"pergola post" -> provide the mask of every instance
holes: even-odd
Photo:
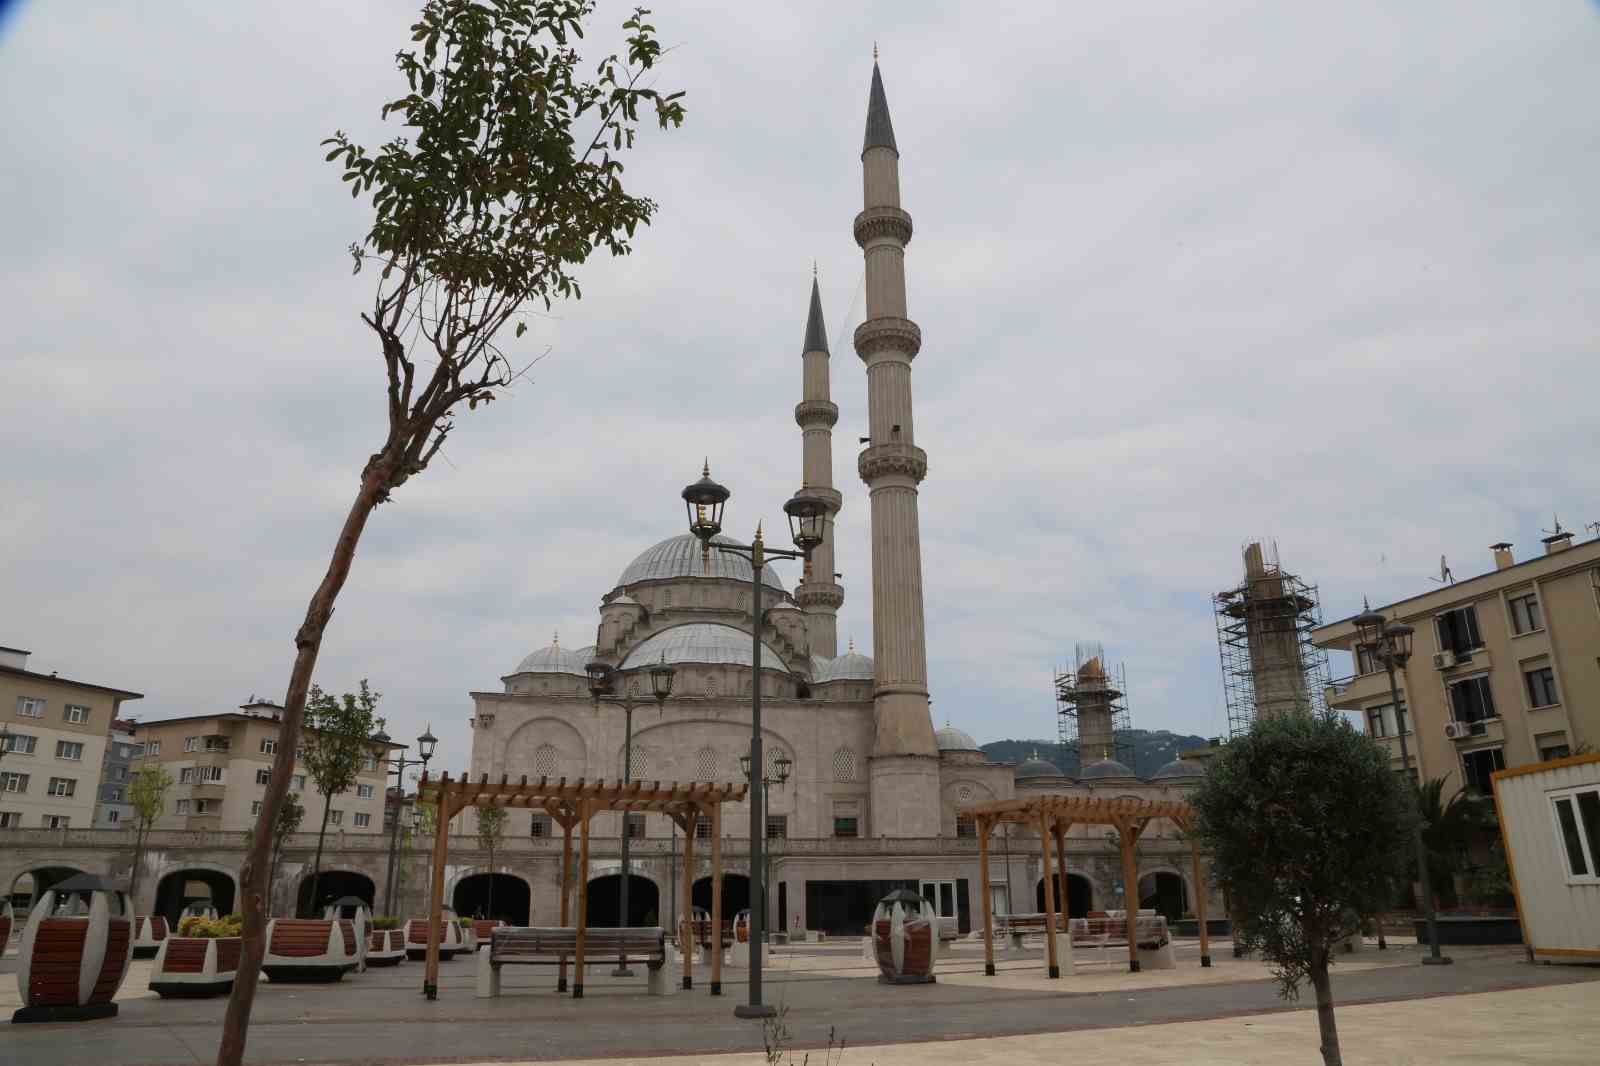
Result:
[[[683,968],[682,987],[686,990],[693,989],[693,958],[697,945],[693,921],[692,887],[694,876],[694,849],[695,831],[698,821],[698,808],[689,807],[685,832],[684,867],[682,875],[683,885],[682,895],[683,903],[683,912],[680,924],[679,946],[683,956]]]
[[[570,920],[570,887],[572,860],[572,824],[570,819],[562,819],[563,834],[562,863],[560,879],[560,923],[563,928],[568,927]],[[568,989],[568,959],[563,955],[559,963],[557,992],[565,993]]]
[[[578,909],[574,965],[573,998],[582,998],[585,972],[585,937],[587,924],[591,810],[589,801],[585,799],[579,802],[578,815],[580,822],[580,853],[578,887]]]
[[[983,925],[985,960],[985,975],[994,977],[996,973],[994,957],[991,905],[990,879],[988,837],[993,825],[985,816],[980,815],[975,819],[978,831],[981,884],[981,909]]]
[[[1056,852],[1057,873],[1058,909],[1064,920],[1070,917],[1069,898],[1065,852],[1065,840],[1066,830],[1063,826],[1061,818],[1058,816],[1052,819],[1052,827]]]
[[[712,897],[711,930],[712,951],[710,995],[721,996],[722,960],[723,947],[721,914],[722,910],[723,879],[721,857],[721,803],[716,803],[710,807],[711,834]]]
[[[1048,815],[1041,810],[1038,822],[1042,851],[1041,870],[1043,877],[1046,923],[1047,975],[1052,979],[1060,977],[1057,949],[1055,897],[1051,856],[1051,833]]]
[[[1195,911],[1198,921],[1201,952],[1201,966],[1208,969],[1212,964],[1209,948],[1209,938],[1206,906],[1208,893],[1197,841],[1191,839],[1194,890],[1196,896]]]
[[[425,966],[424,994],[429,1001],[437,999],[440,943],[442,938],[442,903],[445,868],[447,858],[449,821],[454,811],[445,790],[450,775],[446,771],[441,773],[436,794],[435,838],[431,866],[428,945]]]
[[[1132,820],[1124,819],[1117,824],[1121,844],[1124,890],[1124,899],[1129,961],[1129,972],[1139,972],[1141,968],[1137,953],[1137,924],[1138,902],[1137,866],[1134,851],[1138,830]]]

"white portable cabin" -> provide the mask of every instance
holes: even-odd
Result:
[[[1531,956],[1536,960],[1577,962],[1600,961],[1600,753],[1568,757],[1496,771],[1492,776],[1502,836],[1524,938]]]

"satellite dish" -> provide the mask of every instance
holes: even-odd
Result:
[[[1442,554],[1439,563],[1439,577],[1430,579],[1442,584],[1450,584],[1454,582],[1453,574],[1448,565],[1446,556]]]

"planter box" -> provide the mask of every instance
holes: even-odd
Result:
[[[403,928],[382,930],[374,930],[369,934],[366,961],[367,967],[384,967],[397,965],[406,959],[405,932]]]
[[[54,912],[59,893],[54,888],[45,892],[33,908],[22,936],[16,977],[23,1006],[13,1014],[12,1022],[54,1022],[83,1020],[115,1016],[118,1009],[112,998],[125,978],[131,958],[133,933],[131,918],[111,915],[111,901],[118,901],[118,911],[127,914],[126,894],[99,889],[93,889],[86,916],[46,917]]]
[[[242,950],[242,937],[210,938],[172,936],[164,938],[157,952],[149,987],[161,997],[204,997],[230,993],[233,986]]]
[[[1512,945],[1524,943],[1521,924],[1517,916],[1440,916],[1436,918],[1440,945]],[[1412,923],[1419,945],[1427,946],[1428,940],[1426,922],[1419,917]]]
[[[139,959],[154,958],[169,935],[170,931],[165,917],[160,915],[136,917],[132,957]]]
[[[426,959],[428,942],[428,920],[424,918],[410,920],[406,926],[405,948],[408,958],[415,960]],[[442,961],[448,961],[465,949],[461,929],[452,919],[442,918],[442,929],[439,948],[439,956]]]
[[[275,918],[269,921],[266,935],[267,945],[261,969],[274,983],[287,982],[338,981],[348,971],[356,968],[359,960],[357,943],[353,923],[345,920]]]

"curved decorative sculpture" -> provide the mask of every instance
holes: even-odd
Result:
[[[131,906],[126,894],[92,875],[79,874],[45,891],[31,911],[18,954],[17,981],[23,1004],[12,1016],[13,1023],[75,1021],[116,1016],[119,1007],[112,1001],[128,970],[133,946]]]

